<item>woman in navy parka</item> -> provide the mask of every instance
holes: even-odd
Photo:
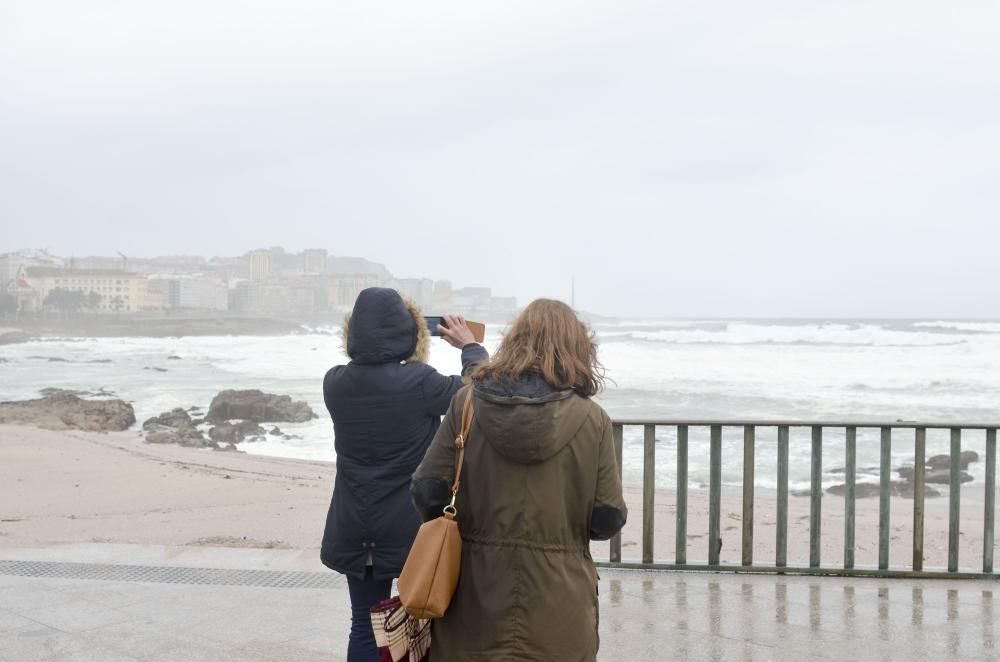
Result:
[[[321,559],[326,566],[347,576],[352,606],[352,623],[348,647],[348,662],[379,662],[370,621],[369,607],[389,597],[392,579],[398,577],[421,521],[411,502],[409,487],[411,477],[424,455],[452,398],[463,384],[461,376],[443,376],[427,364],[430,337],[420,310],[390,288],[369,288],[361,292],[343,330],[350,363],[331,368],[324,378],[324,400],[333,421],[337,468],[334,490],[322,542]],[[461,317],[445,315],[444,339],[462,351],[463,376],[479,363],[489,359],[487,351],[479,345]]]

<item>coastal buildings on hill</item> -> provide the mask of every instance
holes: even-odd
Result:
[[[412,299],[428,313],[459,312],[482,320],[507,317],[517,308],[515,297],[495,297],[489,287],[454,288],[449,281],[434,281],[428,278],[398,278],[383,265],[363,258],[331,256],[325,249],[308,249],[295,254],[278,247],[270,247],[233,257],[169,256],[138,258],[126,256],[60,257],[43,250],[23,250],[0,255],[0,314],[42,313],[50,310],[114,315],[179,313],[294,318],[348,312],[361,289],[374,286],[391,287]]]

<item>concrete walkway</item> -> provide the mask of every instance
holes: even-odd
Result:
[[[0,661],[9,662],[32,660],[100,661],[271,660],[343,660],[349,617],[346,585],[341,577],[317,566],[315,552],[276,550],[88,544],[44,547],[39,549],[0,548]],[[601,571],[601,661],[646,660],[996,660],[992,581],[850,579]]]

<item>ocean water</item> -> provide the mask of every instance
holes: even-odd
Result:
[[[847,419],[863,421],[1000,421],[1000,321],[624,320],[594,324],[609,387],[597,400],[614,417],[714,419]],[[134,404],[139,422],[174,407],[207,406],[218,390],[256,388],[307,401],[321,418],[305,424],[278,424],[284,432],[301,437],[241,444],[242,449],[255,454],[326,460],[334,459],[332,426],[322,403],[321,382],[327,368],[345,361],[338,329],[322,328],[284,337],[52,338],[0,348],[0,400],[31,398],[43,387],[110,391]],[[755,479],[763,488],[775,485],[775,429],[759,429]],[[792,430],[790,477],[794,487],[806,487],[809,480],[809,430]],[[657,484],[673,486],[676,439],[672,428],[657,429]],[[691,429],[689,476],[693,485],[708,483],[708,429]],[[723,477],[725,483],[738,484],[742,469],[742,433],[734,428],[724,436]],[[824,444],[824,484],[843,482],[835,468],[843,466],[843,430],[828,429]],[[642,430],[633,426],[625,432],[624,469],[627,483],[642,480]],[[858,443],[858,467],[877,467],[879,453],[878,430],[861,430]],[[441,372],[454,373],[460,369],[459,352],[435,339],[430,362]],[[899,430],[893,436],[894,467],[913,462],[913,431]],[[948,452],[947,431],[928,431],[928,454]],[[966,432],[962,447],[983,452],[984,432]],[[501,339],[502,326],[488,327],[486,345],[493,350]],[[982,481],[982,462],[973,464],[969,472]]]

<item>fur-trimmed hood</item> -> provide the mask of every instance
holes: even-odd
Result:
[[[388,288],[367,288],[359,294],[352,313],[346,316],[342,328],[344,350],[354,363],[375,364],[399,361],[426,363],[429,357],[430,334],[421,311],[413,301]]]

